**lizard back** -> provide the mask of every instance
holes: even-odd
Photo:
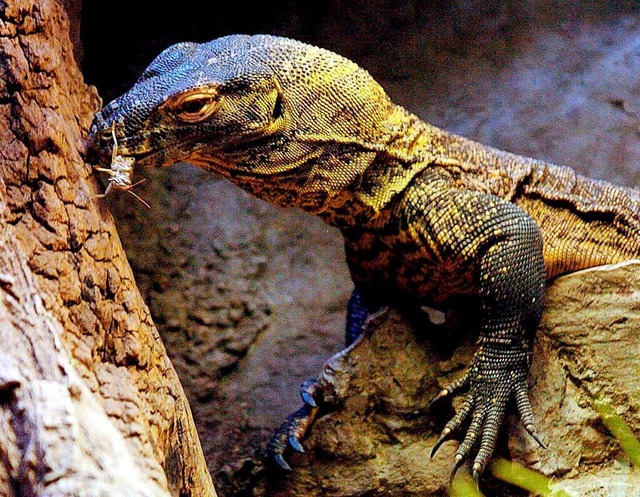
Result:
[[[548,278],[598,265],[611,264],[640,257],[640,194],[637,190],[582,176],[569,167],[556,165],[492,148],[424,123],[430,150],[437,151],[435,162],[445,168],[452,178],[456,188],[493,194],[517,205],[527,212],[540,226],[544,243],[544,258]]]

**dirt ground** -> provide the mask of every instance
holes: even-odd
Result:
[[[121,34],[106,45],[100,26],[109,25],[112,14],[95,5],[82,7],[83,68],[89,83],[96,84],[104,98],[111,98],[127,88],[152,57],[169,43],[184,39],[207,40],[232,32],[269,32],[303,39],[341,53],[368,69],[398,102],[435,125],[506,150],[572,166],[587,175],[633,186],[640,184],[640,10],[634,2],[558,1],[507,2],[421,1],[375,2],[285,2],[261,13],[260,21],[242,20],[243,1],[224,8],[209,26],[174,12],[157,14],[158,20],[122,19]],[[254,453],[290,411],[298,407],[297,385],[317,372],[326,358],[342,346],[344,307],[351,289],[339,232],[302,213],[276,209],[186,164],[165,170],[139,171],[148,181],[137,192],[152,205],[151,211],[124,194],[108,199],[136,277],[187,392],[214,480],[224,464]],[[198,4],[187,0],[184,11]],[[117,1],[109,9],[118,12]]]

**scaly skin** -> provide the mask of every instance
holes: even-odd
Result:
[[[169,165],[183,160],[205,168],[261,198],[284,207],[298,207],[320,216],[344,234],[347,259],[356,288],[350,307],[348,338],[352,342],[367,315],[384,304],[449,307],[463,298],[472,299],[477,308],[478,349],[466,376],[440,393],[439,398],[467,390],[461,410],[447,423],[436,447],[467,424],[466,432],[455,456],[454,470],[476,450],[472,469],[476,477],[485,469],[493,452],[508,400],[514,397],[524,425],[537,440],[526,384],[533,338],[541,316],[546,280],[567,272],[640,256],[640,221],[637,192],[579,176],[570,169],[499,151],[431,126],[390,101],[384,91],[363,69],[336,54],[291,40],[268,36],[229,36],[204,44],[182,43],[168,48],[149,66],[131,90],[106,106],[96,117],[90,133],[94,146],[108,155],[113,148],[112,129],[116,131],[119,155],[135,158],[140,165]],[[306,405],[290,417],[269,445],[273,456],[282,466],[287,466],[282,456],[288,445],[300,451],[299,441],[318,411],[314,399],[322,396],[312,381],[301,388]]]

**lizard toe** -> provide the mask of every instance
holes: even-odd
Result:
[[[473,399],[471,396],[467,396],[462,406],[450,421],[445,426],[431,452],[430,457],[433,458],[443,443],[453,438],[454,433],[464,424],[473,407]]]
[[[431,400],[429,404],[429,408],[433,407],[437,403],[442,399],[449,397],[452,397],[464,391],[468,390],[471,378],[470,372],[467,372],[466,374],[457,380],[452,383],[448,385],[440,391],[436,397]]]
[[[521,420],[526,430],[542,448],[546,449],[547,445],[542,440],[539,435],[535,426],[531,404],[529,398],[527,387],[524,383],[519,383],[515,389],[514,396],[518,412],[519,412]]]
[[[311,407],[306,404],[299,409],[287,417],[286,421],[278,428],[270,440],[266,448],[268,460],[274,463],[278,467],[286,471],[292,469],[284,457],[285,452],[290,448],[297,452],[304,453],[305,450],[300,442],[313,422],[318,411],[318,407]]]
[[[505,413],[504,409],[490,409],[483,427],[480,439],[480,445],[472,467],[473,475],[474,479],[478,480],[480,476],[484,471],[493,454],[497,441],[499,430]]]
[[[456,452],[456,456],[461,456],[463,461],[466,460],[477,443],[483,433],[483,428],[486,414],[484,409],[481,408],[474,411],[470,424],[463,440],[460,444]]]

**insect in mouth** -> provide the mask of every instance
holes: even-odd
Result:
[[[113,148],[110,168],[94,167],[95,170],[109,174],[108,185],[103,194],[99,194],[98,197],[102,198],[107,196],[112,189],[122,190],[129,193],[150,209],[152,206],[131,190],[145,181],[144,179],[132,184],[133,169],[135,157],[126,157],[118,154],[118,145],[115,132],[115,122],[111,130],[113,142]]]

